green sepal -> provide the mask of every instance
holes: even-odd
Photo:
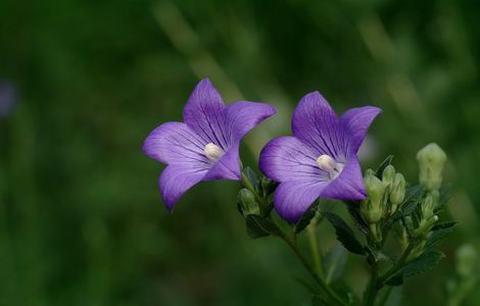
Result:
[[[433,226],[429,235],[426,243],[425,248],[431,248],[435,246],[436,245],[455,229],[457,222],[453,221],[449,221],[451,222],[446,222],[437,224]]]

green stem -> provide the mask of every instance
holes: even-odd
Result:
[[[322,277],[324,277],[324,273],[322,263],[322,259],[319,253],[319,249],[316,234],[316,223],[311,223],[307,228],[307,232],[313,260],[316,273]]]
[[[372,266],[371,273],[371,277],[368,285],[364,295],[364,305],[367,306],[373,306],[375,302],[376,297],[380,288],[379,286],[378,277],[378,267],[376,262]]]
[[[300,251],[295,243],[290,239],[284,235],[280,237],[288,244],[291,249],[295,254],[307,271],[317,283],[320,287],[332,301],[334,304],[331,305],[338,305],[342,306],[345,305],[341,299],[325,282],[322,278],[317,275],[301,252]]]
[[[403,253],[402,255],[395,265],[382,276],[379,280],[379,284],[383,287],[385,282],[389,280],[389,278],[396,274],[400,269],[402,269],[406,262],[412,250],[414,249],[415,245],[414,243],[410,243]]]

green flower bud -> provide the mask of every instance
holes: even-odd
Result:
[[[390,165],[388,165],[384,170],[382,176],[382,180],[386,186],[391,187],[393,183],[395,176],[395,170],[394,166]]]
[[[421,208],[422,214],[423,219],[427,219],[433,216],[436,208],[438,204],[440,195],[438,190],[428,193],[421,204]]]
[[[417,159],[419,163],[420,172],[419,173],[419,177],[420,183],[430,191],[437,190],[440,188],[442,181],[442,173],[447,157],[444,151],[435,143],[431,143],[420,150],[417,154]]]
[[[384,196],[386,185],[371,172],[367,171],[364,180],[365,185],[367,193],[367,199],[362,202],[361,207],[361,212],[368,223],[378,223],[382,217],[384,212]]]
[[[405,197],[406,186],[406,182],[404,177],[401,173],[397,173],[394,178],[390,194],[390,201],[392,205],[391,210],[392,214],[393,213],[397,210],[398,205],[402,203]]]
[[[255,195],[249,190],[245,188],[242,188],[238,194],[238,208],[244,217],[251,214],[258,215],[260,214],[260,209],[258,204],[255,198]]]
[[[456,269],[458,274],[463,277],[468,277],[474,273],[477,266],[478,258],[478,254],[476,250],[473,245],[469,244],[463,244],[456,252]]]

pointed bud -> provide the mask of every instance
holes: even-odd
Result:
[[[365,185],[367,193],[367,199],[362,202],[361,211],[363,215],[367,222],[371,223],[375,223],[379,222],[383,215],[384,209],[384,202],[385,184],[379,179],[371,172],[367,170],[364,180]]]
[[[259,215],[260,213],[260,209],[253,193],[249,190],[245,188],[242,188],[239,193],[238,196],[238,208],[241,213],[245,217],[252,214],[255,215]]]
[[[398,205],[402,203],[405,197],[406,187],[406,182],[404,177],[401,173],[397,173],[394,178],[393,183],[391,189],[390,197],[390,201],[392,205],[392,213],[396,211]]]
[[[428,193],[421,204],[421,208],[423,219],[427,219],[433,216],[438,204],[440,195],[438,191],[435,191]]]
[[[447,157],[444,151],[435,143],[431,143],[420,150],[417,154],[417,159],[419,163],[420,172],[419,173],[419,178],[420,182],[426,189],[430,191],[437,190],[440,188],[442,181],[442,173]]]
[[[382,180],[386,186],[391,188],[393,181],[395,177],[395,170],[394,166],[390,165],[388,165],[384,170],[382,176]]]

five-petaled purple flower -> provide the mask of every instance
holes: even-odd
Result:
[[[323,198],[341,200],[363,200],[366,196],[361,170],[356,154],[366,135],[368,128],[376,116],[381,112],[380,108],[369,106],[350,109],[338,118],[328,103],[319,92],[313,92],[304,96],[297,107],[292,118],[292,131],[294,136],[279,137],[272,140],[263,148],[260,157],[260,168],[270,178],[280,183],[274,194],[274,202],[277,212],[285,219],[290,222],[297,222],[317,198]]]
[[[199,182],[219,179],[240,180],[240,172],[239,145],[242,138],[253,128],[263,120],[275,114],[276,110],[272,106],[260,103],[241,101],[225,106],[219,93],[208,79],[204,79],[198,83],[188,100],[183,112],[184,122],[168,122],[161,125],[151,132],[144,142],[143,151],[150,157],[168,165],[160,176],[159,183],[161,194],[168,209],[172,209],[183,193]]]

